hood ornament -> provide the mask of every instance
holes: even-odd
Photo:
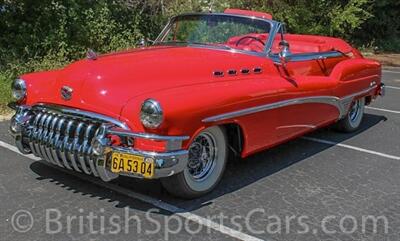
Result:
[[[87,59],[92,60],[97,60],[98,56],[96,52],[94,50],[90,49],[89,49],[86,55]]]
[[[68,101],[72,99],[73,89],[71,87],[67,86],[63,86],[61,89],[61,96],[64,100]]]

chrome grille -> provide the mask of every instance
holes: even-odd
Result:
[[[33,154],[53,164],[75,171],[98,176],[95,166],[96,157],[93,155],[91,143],[103,123],[99,120],[95,120],[78,116],[74,116],[44,108],[40,108],[33,111],[35,116],[31,119],[26,135],[26,138],[29,143],[30,148]]]

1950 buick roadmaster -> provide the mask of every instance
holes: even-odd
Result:
[[[360,53],[343,40],[329,37],[287,34],[282,23],[273,20],[270,14],[249,11],[229,9],[222,13],[188,14],[173,17],[153,44],[122,52],[98,56],[92,50],[88,54],[88,58],[74,63],[60,70],[27,74],[14,81],[13,86],[14,106],[16,113],[12,120],[10,129],[20,151],[25,154],[31,153],[52,164],[75,171],[98,177],[105,181],[110,181],[121,175],[149,179],[160,179],[164,187],[172,194],[185,198],[195,198],[212,190],[222,177],[229,155],[247,156],[305,134],[318,128],[333,124],[341,131],[351,132],[359,128],[363,117],[364,107],[384,92],[384,86],[381,82],[381,67],[379,63],[364,58]]]

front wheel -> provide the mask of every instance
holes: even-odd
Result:
[[[201,196],[213,190],[220,180],[224,172],[228,156],[227,141],[225,130],[221,127],[211,127],[201,132],[193,141],[189,148],[189,154],[188,163],[183,172],[173,176],[161,179],[161,183],[168,192],[180,198],[191,199]]]
[[[365,98],[361,98],[353,102],[350,110],[346,116],[346,117],[341,120],[337,123],[336,129],[343,132],[350,133],[355,131],[358,130],[361,124],[364,115],[365,105]]]

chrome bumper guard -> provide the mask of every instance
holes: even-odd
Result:
[[[33,107],[27,106],[16,106],[16,114],[11,118],[10,132],[14,138],[18,149],[24,154],[33,154],[52,164],[71,170],[99,177],[105,181],[110,181],[121,175],[141,178],[140,175],[125,173],[118,174],[111,172],[111,153],[116,152],[137,155],[154,160],[155,169],[153,178],[167,177],[182,172],[187,165],[188,157],[188,150],[181,150],[183,141],[188,140],[188,136],[162,136],[150,134],[133,132],[123,123],[105,116],[89,112],[52,105],[38,105]],[[134,139],[145,139],[166,142],[166,152],[151,152],[139,150],[131,147]],[[112,146],[110,136],[118,136],[123,142],[121,146]]]
[[[383,97],[386,95],[386,87],[384,83],[381,83],[380,86],[379,95]]]

